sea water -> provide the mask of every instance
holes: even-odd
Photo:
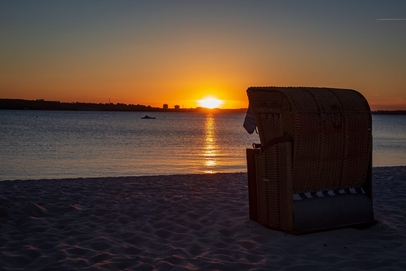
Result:
[[[15,111],[1,110],[0,115],[0,180],[13,179],[61,178],[113,176],[156,175],[227,172],[246,172],[245,149],[255,142],[259,142],[257,134],[249,135],[242,126],[244,114],[166,113],[148,113],[157,119],[140,119],[146,112],[94,112],[72,111]]]
[[[0,180],[59,178],[130,176],[235,172],[246,172],[245,149],[251,147],[252,143],[259,143],[258,134],[248,134],[242,126],[245,114],[241,113],[214,114],[210,113],[177,113],[169,112],[149,113],[157,119],[140,119],[146,112],[108,112],[62,111],[0,110]],[[406,165],[406,116],[393,116],[373,115],[373,166],[387,166]]]
[[[406,115],[372,115],[373,125],[372,124],[373,144],[373,166],[406,166]]]

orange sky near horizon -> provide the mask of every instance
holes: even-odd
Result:
[[[247,1],[219,2],[215,1],[193,2],[188,1],[126,2],[95,1],[77,2],[63,2],[45,1],[38,3],[27,1],[4,1],[0,3],[0,16],[2,20],[0,50],[0,98],[36,99],[55,100],[63,102],[77,102],[142,104],[160,108],[167,103],[171,109],[176,105],[186,108],[199,107],[198,101],[207,96],[213,96],[224,101],[220,108],[246,108],[248,104],[246,89],[251,86],[306,86],[356,89],[365,96],[373,110],[406,110],[406,1],[342,1],[338,3],[321,1],[291,1],[287,3],[280,1]]]

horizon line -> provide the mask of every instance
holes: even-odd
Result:
[[[125,107],[137,106],[154,109],[163,110],[170,110],[168,111],[177,110],[232,110],[246,110],[249,108],[247,107],[225,108],[215,107],[217,108],[212,108],[199,106],[195,107],[178,107],[180,108],[172,107],[165,108],[158,106],[154,106],[142,104],[127,103],[119,102],[113,103],[115,102],[92,102],[74,101],[68,102],[70,101],[51,100],[41,99],[43,98],[37,99],[33,99],[11,98],[1,98],[0,96],[0,100],[5,100],[29,102],[43,102],[47,103],[68,104],[82,104],[95,105],[110,106],[108,105],[117,106],[127,106]]]

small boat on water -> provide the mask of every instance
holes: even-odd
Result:
[[[156,119],[156,118],[148,115],[144,115],[146,116],[141,117],[141,119]]]

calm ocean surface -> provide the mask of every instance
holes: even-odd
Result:
[[[259,143],[258,134],[249,135],[242,126],[245,113],[229,114],[179,113],[150,113],[157,119],[151,120],[140,119],[146,114],[141,112],[87,112],[65,111],[22,111],[0,110],[0,180],[91,177],[106,177],[206,173],[229,172],[246,172],[245,149],[250,147],[253,142]],[[406,165],[406,116],[393,116],[373,115],[373,130],[374,143],[373,166],[387,166]]]

